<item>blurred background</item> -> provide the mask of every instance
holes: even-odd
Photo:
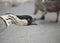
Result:
[[[0,0],[0,6],[8,6],[15,5],[28,2],[32,2],[34,0]]]

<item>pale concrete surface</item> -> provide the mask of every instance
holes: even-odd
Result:
[[[60,43],[60,19],[59,17],[59,22],[58,23],[54,23],[54,22],[56,18],[56,14],[54,13],[49,13],[46,15],[46,19],[44,21],[40,20],[38,21],[41,22],[37,25],[23,26],[18,26],[12,25],[7,28],[4,32],[0,33],[0,43]],[[7,12],[14,12],[12,13],[23,15],[21,14],[26,15],[30,15],[34,17],[33,13],[34,11],[34,4],[32,3],[28,3],[30,4],[22,4],[16,7],[11,8],[7,7],[0,7],[0,15],[1,15]],[[39,12],[38,11],[38,15],[34,16],[37,17],[37,18],[41,16],[41,13]]]

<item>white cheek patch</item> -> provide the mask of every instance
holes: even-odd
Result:
[[[0,17],[3,18],[5,21],[7,25],[8,26],[12,24],[11,20],[10,20],[8,15],[4,15]]]

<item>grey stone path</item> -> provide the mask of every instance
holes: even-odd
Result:
[[[13,25],[9,26],[6,30],[1,33],[0,34],[0,43],[60,43],[60,19],[59,17],[59,22],[58,23],[54,23],[54,22],[56,18],[56,13],[49,13],[46,15],[46,19],[44,21],[40,20],[39,19],[39,24],[37,25],[23,26],[17,26]],[[34,4],[32,3],[25,4],[27,3],[23,4],[18,5],[20,6],[15,7],[11,8],[13,7],[0,7],[0,15],[5,14],[3,13],[9,12],[22,15],[22,14],[25,15],[30,15],[34,17],[37,17],[37,18],[41,16],[41,14],[39,11],[38,14],[35,16],[33,15],[34,9]]]

